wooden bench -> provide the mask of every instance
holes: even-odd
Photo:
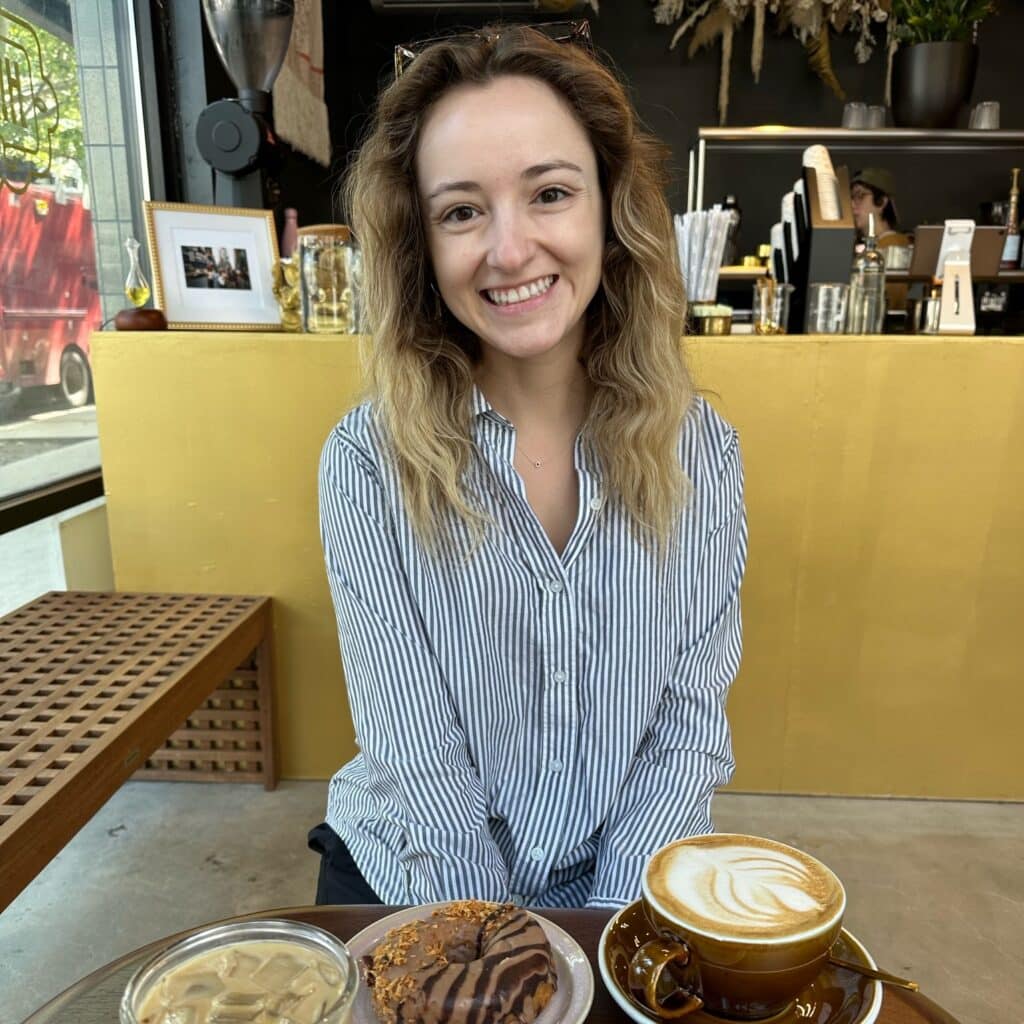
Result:
[[[267,789],[276,786],[272,723],[271,599],[251,596],[70,592],[54,592],[43,596],[0,619],[0,911],[10,903],[125,780],[144,767],[142,777],[261,781]]]

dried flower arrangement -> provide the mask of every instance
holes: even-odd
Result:
[[[655,22],[668,25],[679,23],[670,42],[671,49],[692,29],[688,56],[722,38],[722,59],[718,103],[721,124],[725,124],[728,112],[733,43],[736,32],[751,15],[755,25],[750,65],[756,82],[759,80],[764,58],[764,38],[769,15],[774,16],[778,32],[792,31],[806,49],[809,65],[838,98],[845,99],[845,94],[833,68],[831,57],[831,32],[857,32],[856,57],[863,64],[871,57],[876,44],[873,29],[876,24],[887,23],[887,49],[893,46],[892,0],[653,0]]]

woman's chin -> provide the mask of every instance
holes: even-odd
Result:
[[[519,360],[540,360],[552,358],[570,350],[576,355],[582,343],[582,330],[573,330],[568,332],[556,328],[552,329],[528,330],[504,333],[491,332],[478,334],[485,357],[490,354],[497,358]]]

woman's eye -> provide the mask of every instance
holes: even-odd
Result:
[[[472,219],[475,213],[472,207],[464,205],[450,209],[442,219],[446,222],[464,223]]]
[[[569,195],[566,189],[555,186],[551,186],[542,190],[537,197],[540,202],[544,204],[549,204],[557,202]]]

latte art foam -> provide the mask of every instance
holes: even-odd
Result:
[[[758,938],[776,940],[812,934],[829,926],[845,908],[845,897],[840,881],[828,868],[810,856],[785,845],[751,837],[716,834],[687,840],[665,848],[653,857],[644,880],[649,897],[665,915],[703,933],[717,937]]]

